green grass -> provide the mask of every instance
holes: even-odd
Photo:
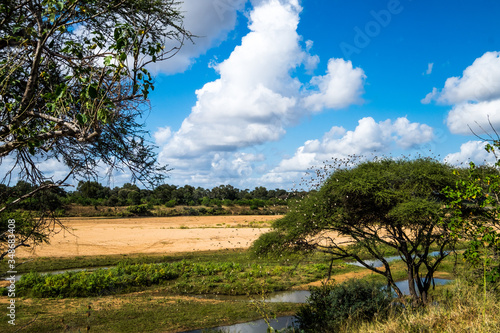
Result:
[[[86,327],[90,326],[92,332],[174,332],[207,327],[213,327],[258,319],[261,315],[254,305],[245,301],[214,301],[200,300],[192,297],[180,298],[153,295],[152,291],[138,294],[79,299],[50,299],[18,300],[16,328],[4,332],[13,332],[21,326],[36,318],[26,331],[35,332],[73,332],[86,331]],[[298,308],[298,304],[282,303],[271,303],[266,305],[271,312],[278,316],[293,314]]]
[[[18,273],[24,273],[32,271],[37,272],[44,272],[69,269],[84,268],[94,268],[112,266],[118,265],[120,263],[134,264],[172,262],[183,260],[183,259],[201,261],[230,261],[239,260],[240,254],[244,252],[243,250],[223,250],[219,251],[209,251],[177,253],[169,255],[162,255],[155,254],[151,255],[141,254],[134,254],[91,256],[79,256],[68,258],[53,258],[41,257],[31,261],[25,258],[18,258],[16,269]],[[0,272],[4,272],[8,270],[7,260],[0,262]]]

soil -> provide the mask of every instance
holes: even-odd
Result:
[[[247,248],[262,234],[269,231],[270,222],[282,216],[275,216],[264,215],[260,216],[193,216],[141,218],[73,218],[61,219],[62,224],[66,226],[67,230],[60,230],[50,238],[50,244],[39,245],[33,249],[25,248],[15,250],[18,257],[68,257],[77,256],[145,253],[149,254],[158,253],[169,253],[212,250]]]
[[[335,283],[341,283],[349,279],[357,278],[361,278],[375,273],[367,269],[366,270],[355,272],[350,272],[342,274],[334,275],[333,275],[331,280],[335,281]],[[296,286],[291,289],[295,290],[309,290],[310,285],[311,286],[318,287],[329,281],[327,279],[323,279],[321,280],[315,281],[307,284],[301,285]]]

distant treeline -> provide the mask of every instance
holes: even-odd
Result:
[[[286,205],[289,198],[293,197],[299,194],[281,189],[273,189],[269,190],[261,186],[251,190],[247,189],[241,190],[230,185],[222,185],[209,189],[187,185],[181,187],[167,184],[161,185],[152,190],[140,188],[136,185],[127,183],[120,187],[111,188],[94,181],[80,181],[75,191],[67,191],[60,187],[42,193],[21,203],[19,208],[30,210],[36,210],[42,204],[55,210],[69,204],[75,204],[85,206],[106,206],[111,207],[145,205],[151,206],[158,205],[164,205],[169,208],[177,205],[196,206],[246,205],[257,207],[263,207],[269,205]],[[9,187],[0,183],[0,198],[3,202],[14,200],[32,191],[36,188],[26,181],[19,181],[15,186]]]

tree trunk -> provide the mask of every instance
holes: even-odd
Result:
[[[419,290],[420,294],[420,300],[424,305],[428,303],[428,291],[430,287],[434,271],[429,269],[428,274],[427,272],[425,280],[422,284],[420,277],[417,282],[417,286]]]
[[[414,302],[418,302],[419,296],[415,288],[415,276],[413,267],[409,262],[407,266],[408,276],[408,281],[409,291],[410,295],[414,301]]]

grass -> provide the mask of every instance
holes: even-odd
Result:
[[[222,250],[218,251],[208,251],[176,253],[167,255],[157,254],[134,254],[91,256],[80,256],[65,258],[53,258],[41,257],[31,261],[25,258],[19,258],[16,270],[20,273],[24,273],[32,271],[39,272],[45,272],[78,268],[96,268],[101,267],[114,266],[121,262],[129,264],[172,262],[179,261],[184,259],[188,260],[203,261],[215,261],[217,262],[235,260],[241,260],[239,254],[243,252],[242,250]],[[0,264],[0,272],[4,272],[8,270],[7,262],[3,260]]]
[[[483,294],[479,288],[466,283],[459,279],[452,284],[440,287],[433,293],[434,303],[425,308],[416,310],[407,310],[400,314],[391,316],[387,321],[364,323],[360,325],[353,323],[351,327],[346,327],[344,332],[375,333],[397,333],[401,332],[430,333],[438,332],[455,333],[463,332],[472,333],[495,333],[500,331],[500,306],[498,295],[490,293],[484,299]]]
[[[88,326],[95,332],[176,332],[204,327],[213,327],[258,319],[262,315],[247,301],[222,301],[197,299],[192,297],[157,296],[152,291],[124,295],[79,299],[18,299],[16,329],[36,318],[26,331],[35,332],[74,332],[85,331]],[[292,314],[298,309],[298,304],[282,303],[269,303],[269,309],[279,316]],[[13,329],[5,332],[15,332]]]
[[[36,318],[29,326],[28,331],[41,332],[52,332],[65,331],[72,332],[85,331],[88,325],[95,332],[174,332],[205,327],[212,327],[254,320],[262,317],[261,311],[247,301],[223,301],[212,299],[203,299],[181,294],[215,292],[234,294],[245,294],[253,292],[257,300],[259,294],[271,290],[282,289],[323,278],[328,267],[328,259],[320,254],[298,264],[294,258],[275,260],[252,258],[246,251],[219,251],[213,252],[177,254],[170,256],[150,256],[138,255],[127,258],[127,262],[161,262],[165,261],[180,262],[188,260],[196,266],[199,271],[210,266],[214,267],[229,262],[242,267],[234,276],[224,269],[213,274],[189,274],[169,283],[142,288],[140,292],[108,296],[77,298],[34,298],[18,297],[16,301],[16,328],[21,327]],[[48,266],[58,269],[71,268],[84,263],[94,266],[99,264],[112,265],[121,260],[122,256],[104,256],[96,258],[52,259],[45,258],[37,262],[31,262],[25,266],[45,271]],[[278,316],[293,314],[298,308],[298,304],[268,303],[265,310]],[[335,268],[339,272],[357,271],[363,268],[338,263]],[[8,300],[2,296],[1,304]]]

